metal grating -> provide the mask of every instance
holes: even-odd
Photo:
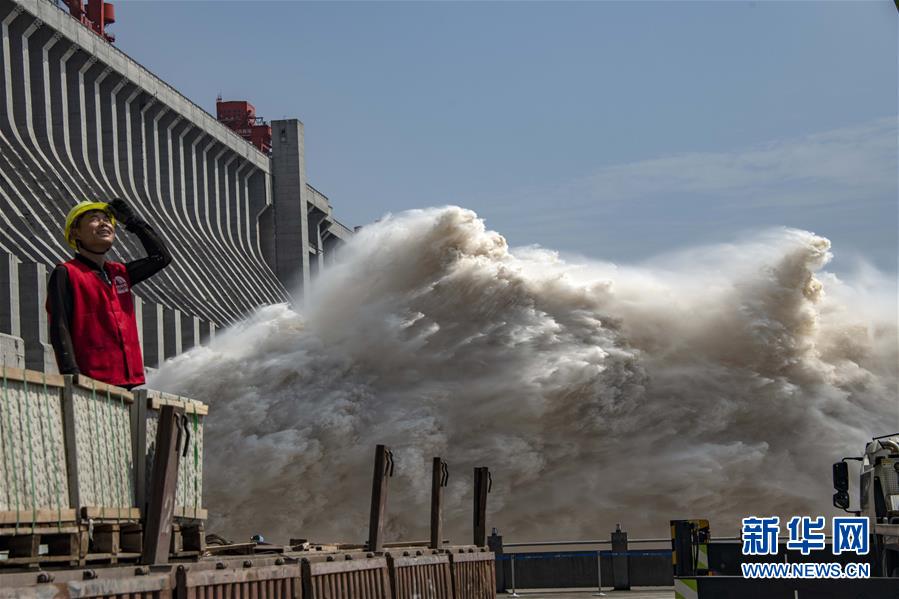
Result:
[[[495,566],[495,553],[480,551],[469,553],[451,553],[454,590],[455,599],[495,599],[496,595]]]
[[[390,599],[391,595],[386,557],[376,557],[372,558],[355,558],[338,561],[311,562],[307,560],[303,561],[305,599]]]
[[[445,554],[440,555],[421,555],[423,556],[389,558],[391,569],[394,599],[453,599],[453,586],[449,556]]]
[[[74,580],[67,582],[49,583],[13,588],[0,587],[0,599],[26,598],[43,599],[47,598],[60,599],[72,598],[85,599],[174,599],[174,593],[171,583],[171,577],[167,574],[134,576],[126,578],[99,578],[92,580]]]
[[[301,570],[298,563],[281,565],[237,568],[207,569],[193,571],[188,567],[178,570],[178,580],[179,598],[190,599],[223,599],[227,598],[258,599],[302,599]]]

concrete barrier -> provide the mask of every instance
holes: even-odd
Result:
[[[10,254],[0,254],[0,363],[9,367],[23,369],[25,368],[24,342],[21,336],[19,309],[18,274],[18,260]]]
[[[28,369],[51,373],[58,373],[54,353],[48,341],[48,318],[46,307],[47,280],[48,276],[46,265],[26,262],[18,265],[19,282],[19,312],[21,332],[25,348],[25,364]]]

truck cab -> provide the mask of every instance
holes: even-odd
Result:
[[[833,481],[836,492],[833,496],[833,505],[850,513],[868,517],[871,527],[871,548],[875,555],[880,576],[899,577],[899,432],[888,436],[874,438],[866,447],[863,457],[847,457],[833,465]],[[858,484],[859,502],[857,510],[850,510],[848,461],[859,461],[860,465]]]

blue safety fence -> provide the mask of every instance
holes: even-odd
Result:
[[[618,551],[604,550],[549,551],[505,553],[496,555],[498,591],[514,588],[578,588],[603,586],[610,587],[620,583],[623,575],[629,586],[668,586],[673,584],[672,553],[670,549],[658,549]],[[617,571],[620,580],[614,579]],[[625,563],[621,565],[621,558],[625,558]]]

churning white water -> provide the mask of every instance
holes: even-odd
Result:
[[[828,240],[805,231],[779,229],[730,245],[698,248],[636,267],[584,261],[572,264],[543,249],[510,250],[502,236],[488,230],[472,211],[452,207],[404,213],[363,229],[319,279],[301,314],[283,305],[265,307],[242,324],[219,334],[214,343],[171,360],[150,384],[208,402],[205,502],[211,513],[210,529],[242,540],[256,531],[278,540],[297,537],[360,542],[366,537],[373,449],[378,442],[394,448],[397,466],[389,491],[387,539],[427,539],[431,457],[444,456],[451,468],[445,515],[449,538],[464,543],[470,540],[472,467],[488,465],[495,475],[487,520],[509,539],[602,538],[618,522],[633,535],[666,535],[669,518],[708,517],[716,533],[733,532],[746,514],[831,514],[831,462],[860,452],[870,436],[898,431],[896,283],[872,271],[849,284],[822,269],[830,258]]]

